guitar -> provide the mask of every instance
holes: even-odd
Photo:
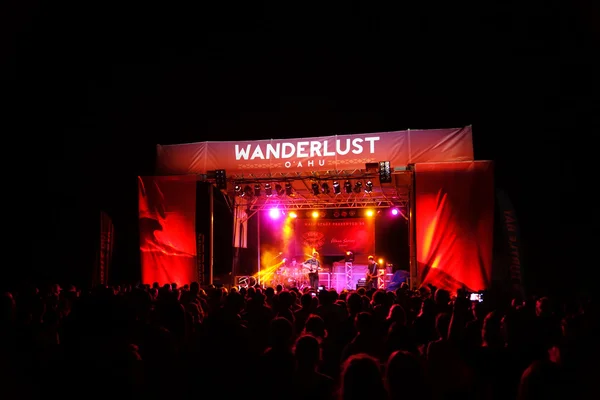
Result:
[[[370,285],[371,283],[372,282],[378,279],[378,278],[377,274],[373,274],[367,273],[366,276],[365,281],[365,285]]]
[[[304,263],[303,262],[302,267],[308,269],[308,273],[310,274],[314,274],[319,273],[317,272],[323,269],[321,267],[314,264],[308,263]]]
[[[369,269],[366,273],[365,280],[365,285],[370,285],[374,280],[375,282],[378,278],[378,273],[376,272],[373,274],[370,273],[370,269],[371,271],[373,267],[369,265]]]

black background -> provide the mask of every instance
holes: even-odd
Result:
[[[496,161],[496,185],[506,190],[515,204],[522,226],[526,268],[535,287],[558,283],[580,287],[596,258],[595,148],[597,101],[598,12],[590,0],[505,2],[429,2],[385,7],[373,1],[353,8],[346,2],[221,4],[204,6],[127,2],[57,2],[25,0],[2,5],[2,93],[6,100],[2,115],[5,277],[9,280],[26,278],[87,282],[94,261],[100,209],[112,214],[117,230],[114,278],[133,279],[139,275],[137,244],[136,175],[153,174],[155,145],[196,141],[277,138],[473,125],[476,158]]]

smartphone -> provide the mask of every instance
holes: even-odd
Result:
[[[312,297],[316,297],[316,293],[315,292],[311,292]]]
[[[473,301],[481,302],[483,301],[483,297],[481,293],[471,293],[470,296],[470,300]]]

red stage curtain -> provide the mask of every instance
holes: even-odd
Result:
[[[493,238],[494,195],[493,164],[487,161],[439,163],[415,164],[416,176],[415,192],[416,200],[416,229],[417,261],[422,284],[429,284],[454,292],[463,286],[472,291],[484,290],[489,288],[491,277]]]
[[[196,204],[196,176],[151,177],[138,177],[140,244],[141,256],[142,282],[149,284],[156,282],[162,285],[166,283],[176,283],[183,285],[197,280],[195,216]]]

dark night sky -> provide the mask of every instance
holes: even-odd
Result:
[[[234,3],[207,7],[152,5],[143,2],[125,7],[104,2],[16,2],[0,23],[8,32],[2,34],[2,79],[10,105],[3,123],[5,204],[11,204],[5,223],[14,234],[7,245],[20,255],[14,277],[36,275],[65,280],[84,277],[93,259],[98,209],[108,210],[114,217],[120,237],[135,237],[136,213],[135,175],[153,173],[155,144],[214,140],[259,139],[473,125],[477,158],[496,160],[497,186],[506,189],[515,204],[522,225],[527,265],[543,283],[546,276],[566,276],[573,285],[581,279],[580,265],[594,263],[596,205],[594,199],[592,141],[597,133],[591,120],[596,111],[598,28],[600,20],[591,0],[578,0],[565,9],[559,2],[441,2],[389,8],[370,5],[351,10],[344,1],[316,7],[275,2],[244,9]],[[136,244],[122,243],[119,258],[135,264]],[[41,262],[41,255],[52,260],[51,265]]]

